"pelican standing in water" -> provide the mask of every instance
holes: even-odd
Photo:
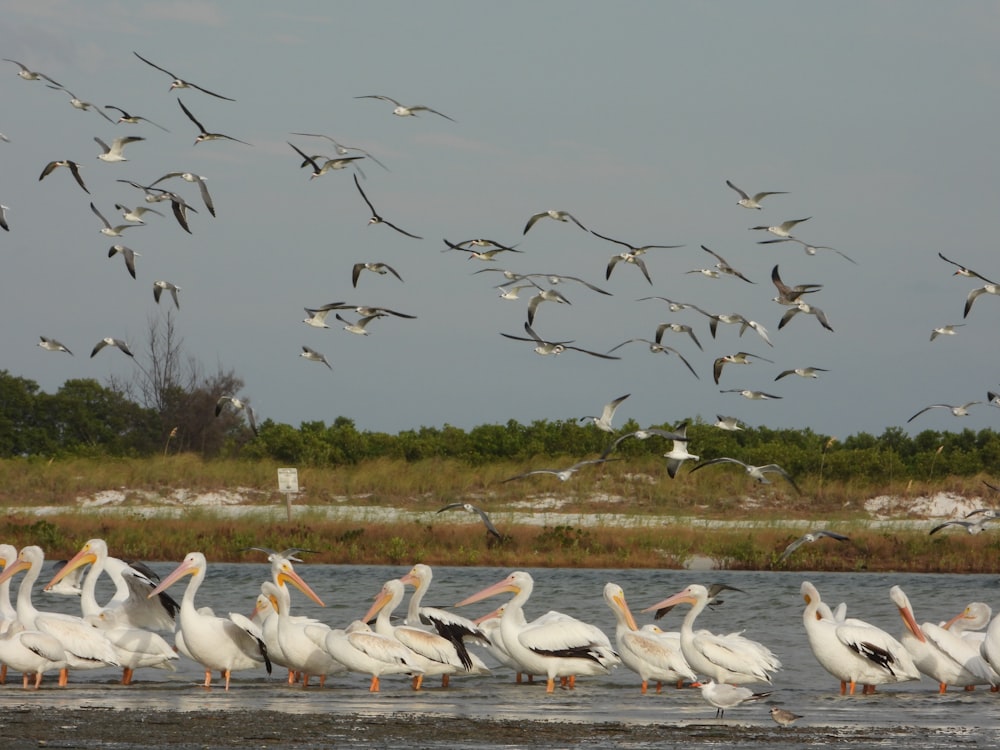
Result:
[[[568,678],[570,687],[574,687],[576,675],[607,674],[622,661],[611,646],[606,636],[593,626],[571,618],[561,618],[534,625],[524,623],[523,606],[533,592],[533,578],[525,571],[515,571],[501,581],[459,602],[456,606],[462,606],[505,593],[513,593],[500,618],[500,630],[504,644],[512,657],[530,674],[544,674],[547,678],[547,693],[554,692],[556,676]]]
[[[201,612],[195,607],[194,600],[198,590],[205,578],[207,566],[206,557],[200,552],[190,552],[178,567],[163,580],[149,595],[151,597],[164,591],[184,576],[191,575],[181,603],[179,618],[179,628],[188,654],[205,668],[204,688],[211,688],[212,670],[221,671],[228,692],[232,671],[257,668],[263,663],[270,675],[271,667],[260,629],[247,618],[232,612],[228,619]]]

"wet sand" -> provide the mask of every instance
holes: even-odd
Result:
[[[724,743],[730,748],[801,747],[829,744],[863,747],[894,746],[905,741],[908,747],[944,747],[972,739],[957,728],[859,727],[783,727],[738,721],[666,723],[661,725],[495,720],[404,713],[374,716],[354,714],[288,714],[272,711],[218,711],[188,712],[142,709],[115,710],[110,708],[72,709],[7,705],[0,715],[0,735],[7,750],[26,750],[30,748],[153,748],[170,749],[244,747],[289,749],[356,746],[375,746],[383,748],[456,748],[505,747],[561,748],[578,745],[588,748],[717,745]],[[995,743],[998,737],[987,737],[979,731],[978,742]]]

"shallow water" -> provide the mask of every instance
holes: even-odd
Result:
[[[620,583],[635,613],[692,583],[723,582],[744,590],[724,593],[722,606],[705,610],[696,625],[720,632],[741,631],[775,651],[785,666],[774,678],[769,699],[728,710],[725,725],[774,727],[766,711],[773,703],[803,715],[794,728],[843,732],[911,726],[925,728],[923,746],[933,747],[1000,734],[997,704],[1000,696],[981,688],[969,693],[954,688],[941,697],[931,679],[882,687],[876,696],[839,696],[839,684],[814,661],[802,625],[801,581],[810,579],[831,606],[846,600],[850,615],[863,618],[898,635],[903,624],[888,595],[891,585],[900,585],[908,594],[919,622],[948,620],[975,599],[994,606],[1000,599],[1000,581],[994,576],[725,572],[702,574],[678,571],[559,569],[531,569],[536,589],[525,610],[529,618],[554,608],[601,626],[613,640],[614,618],[601,596],[606,581]],[[264,709],[289,714],[337,713],[384,717],[395,714],[527,721],[616,722],[631,725],[701,725],[714,722],[714,709],[703,701],[698,690],[665,688],[661,694],[640,695],[637,675],[621,666],[609,676],[580,678],[575,689],[545,695],[544,684],[515,684],[511,672],[498,667],[493,675],[452,679],[450,687],[442,691],[436,678],[428,678],[422,691],[412,692],[405,677],[383,677],[381,694],[368,694],[368,678],[360,675],[334,675],[323,689],[289,687],[280,667],[268,678],[264,669],[235,673],[231,691],[197,689],[204,676],[199,665],[182,658],[177,671],[141,670],[133,687],[116,685],[117,672],[109,669],[73,673],[68,689],[55,688],[50,678],[36,694],[9,683],[1,689],[8,704],[72,708],[127,708],[181,711]],[[363,615],[385,580],[403,575],[408,567],[297,565],[297,569],[328,605],[321,609],[294,592],[292,609],[340,628]],[[211,564],[196,604],[212,606],[218,614],[236,610],[249,615],[261,581],[269,577],[269,565],[261,564]],[[507,569],[439,567],[424,603],[445,607],[505,577]],[[39,607],[73,612],[74,600],[44,593],[35,597]],[[471,617],[484,613],[504,601],[500,598],[466,607]],[[687,609],[683,605],[658,624],[675,630]],[[169,591],[179,601],[185,584],[181,581]],[[161,576],[172,570],[173,564],[152,565]],[[636,614],[641,626],[653,616]]]

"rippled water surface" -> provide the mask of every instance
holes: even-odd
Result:
[[[635,613],[692,583],[723,582],[744,590],[725,593],[723,605],[705,611],[695,625],[719,632],[741,631],[773,649],[785,666],[774,678],[769,701],[730,709],[727,723],[770,725],[768,706],[772,702],[804,716],[797,726],[838,728],[897,727],[949,728],[950,741],[962,744],[972,730],[995,737],[1000,727],[997,695],[981,688],[969,693],[954,688],[941,697],[930,679],[881,688],[877,696],[839,696],[839,683],[818,666],[808,646],[802,623],[801,581],[810,579],[831,606],[847,601],[850,616],[860,617],[899,635],[903,623],[889,597],[890,586],[898,584],[907,592],[920,622],[948,620],[972,601],[1000,604],[1000,583],[995,576],[725,572],[698,574],[676,571],[634,570],[534,569],[535,591],[525,610],[529,618],[554,608],[597,624],[614,640],[614,617],[602,599],[603,584],[611,580],[621,585]],[[348,712],[364,715],[408,714],[480,718],[640,724],[703,723],[714,718],[714,709],[702,701],[699,691],[665,688],[661,694],[640,695],[638,676],[622,666],[608,676],[580,678],[575,689],[545,695],[544,684],[515,684],[510,670],[498,667],[492,675],[452,679],[450,688],[440,689],[437,678],[428,678],[422,691],[414,693],[405,677],[383,677],[381,694],[369,694],[365,675],[332,676],[324,689],[289,687],[280,667],[269,678],[263,669],[236,673],[230,691],[197,689],[204,676],[200,667],[182,658],[177,671],[141,670],[133,687],[116,685],[116,671],[74,672],[69,689],[55,689],[50,678],[39,693],[24,692],[11,683],[1,689],[7,700],[47,706],[169,709],[179,711],[261,708],[286,713]],[[297,569],[328,605],[321,609],[295,592],[292,609],[340,628],[363,615],[385,580],[405,574],[407,567],[339,566],[298,564]],[[261,581],[269,577],[269,565],[261,564],[211,564],[195,603],[212,606],[218,614],[236,610],[249,615]],[[509,574],[509,570],[438,567],[424,604],[446,607]],[[43,593],[35,598],[41,608],[73,611],[73,600]],[[666,629],[677,629],[687,607],[682,605],[659,624]],[[504,600],[466,607],[470,616],[481,615]],[[187,578],[169,591],[179,601]],[[152,565],[161,576],[172,570],[173,564]],[[641,626],[652,615],[637,615]]]

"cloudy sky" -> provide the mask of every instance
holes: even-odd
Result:
[[[17,77],[17,64],[1,62],[0,202],[9,208],[2,243],[1,367],[53,393],[68,378],[129,377],[134,363],[113,348],[88,356],[102,336],[122,337],[142,359],[150,323],[169,309],[152,298],[155,279],[181,286],[176,324],[186,352],[207,370],[235,369],[260,417],[291,424],[346,416],[370,431],[576,418],[628,392],[617,418],[646,425],[727,414],[757,426],[805,428],[840,437],[900,425],[911,431],[997,428],[1000,410],[979,404],[962,420],[939,408],[906,423],[923,406],[981,401],[1000,384],[996,354],[1000,299],[984,294],[963,321],[966,295],[984,282],[955,275],[937,252],[1000,281],[997,124],[1000,120],[1000,7],[993,3],[357,2],[61,2],[1,0],[0,51],[96,105],[114,105],[160,124],[117,125],[70,105],[68,93]],[[499,299],[500,273],[472,273],[490,268],[581,277],[611,296],[568,281],[556,287],[571,304],[540,304],[533,325],[539,336],[601,353],[630,338],[652,338],[660,322],[690,324],[704,350],[682,333],[663,338],[693,365],[630,343],[611,362],[572,350],[544,358],[500,332],[523,336],[530,289],[517,302]],[[102,235],[90,200],[116,225],[115,204],[141,205],[143,194],[117,179],[148,184],[170,171],[205,175],[218,215],[209,216],[194,184],[167,181],[196,209],[186,234],[167,211],[114,241]],[[382,216],[422,240],[367,222],[370,215],[347,169],[310,180],[287,140],[311,154],[333,154],[330,142],[290,133],[324,133],[377,157],[360,161],[363,188]],[[328,331],[303,325],[304,309],[337,301],[385,307],[418,317],[374,319],[366,337],[351,335],[330,314]],[[782,328],[769,273],[776,263],[785,282],[824,285],[810,300],[825,312],[834,333],[802,313]],[[619,264],[606,280],[608,259],[623,249],[572,224],[544,219],[522,234],[529,216],[548,209],[567,210],[589,230],[636,245],[684,245],[644,254],[652,285],[633,265]],[[692,309],[673,313],[652,295],[695,304],[709,313],[739,313],[767,327],[773,348],[751,330],[722,324],[713,340],[706,317]],[[809,217],[792,232],[810,244],[836,247],[809,256],[795,243],[757,245],[770,235],[748,228]],[[518,247],[487,263],[447,249],[445,243],[483,237]],[[715,264],[700,246],[712,248],[756,284],[686,272]],[[95,140],[144,136],[125,148],[126,163],[103,163]],[[80,162],[89,197],[63,168],[38,181],[44,165],[59,158]],[[716,386],[711,362],[741,350],[773,361],[727,366]],[[191,89],[168,91],[172,78],[140,61],[133,52],[235,103]],[[178,99],[210,130],[244,140],[193,144],[198,130],[179,108]],[[360,261],[389,263],[404,279],[365,273],[352,289],[351,266]],[[759,211],[741,208],[727,178],[750,193],[776,190]],[[375,93],[440,111],[400,118]],[[136,251],[136,281],[107,249],[117,241]],[[775,378],[783,369],[823,367],[820,379]],[[74,357],[37,348],[38,336],[54,337],[74,351]],[[303,344],[324,353],[334,370],[298,357]],[[782,400],[748,401],[729,388],[764,390]],[[929,340],[933,327],[959,323],[958,335]]]

